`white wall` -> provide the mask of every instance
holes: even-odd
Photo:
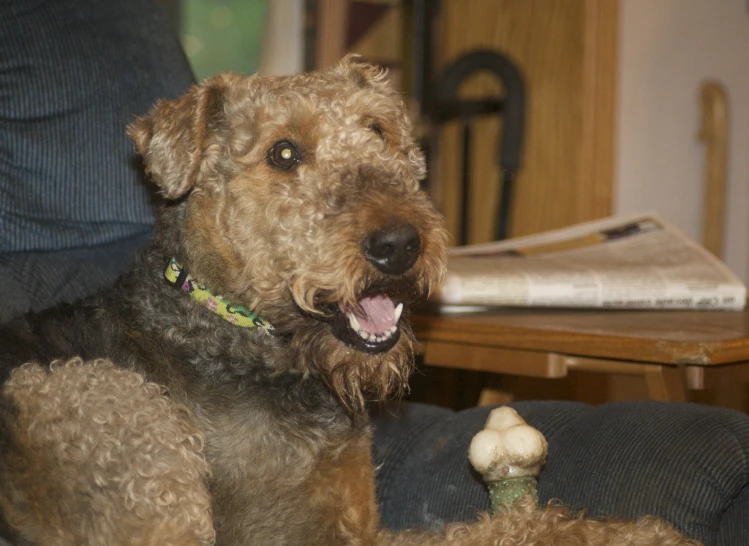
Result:
[[[704,176],[704,145],[697,139],[700,123],[698,89],[705,78],[717,79],[727,87],[729,99],[729,154],[725,262],[746,282],[749,276],[749,3],[745,0],[621,0],[619,105],[618,110],[617,159],[614,208],[616,212],[655,210],[699,241],[701,226],[701,199]]]
[[[304,0],[272,0],[268,6],[266,25],[262,48],[261,61],[258,72],[264,75],[276,76],[297,74],[303,70],[304,64]]]

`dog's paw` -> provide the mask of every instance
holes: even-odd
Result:
[[[548,447],[544,436],[536,429],[528,425],[512,408],[504,406],[495,409],[491,412],[483,430],[476,434],[472,440],[469,451],[470,462],[488,484],[512,478],[537,477],[546,459]]]

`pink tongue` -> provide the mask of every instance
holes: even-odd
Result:
[[[391,299],[384,295],[378,295],[373,297],[366,297],[359,301],[359,304],[364,313],[364,316],[356,314],[357,319],[362,329],[369,333],[376,334],[382,334],[388,331],[395,323],[395,307]]]

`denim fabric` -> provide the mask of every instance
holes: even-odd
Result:
[[[732,546],[749,543],[749,429],[749,416],[733,410],[689,404],[643,401],[605,404],[596,408],[573,402],[528,402],[511,404],[532,425],[541,430],[549,443],[549,457],[537,486],[541,504],[557,498],[574,511],[585,509],[589,517],[614,516],[630,519],[652,514],[670,521],[680,531],[709,545]],[[468,446],[474,434],[481,429],[491,408],[477,408],[456,413],[440,408],[409,403],[397,416],[383,411],[375,420],[374,463],[380,466],[377,489],[384,525],[393,529],[432,528],[449,521],[471,521],[479,511],[490,511],[488,494],[467,459]]]
[[[76,301],[92,294],[98,290],[112,284],[127,269],[136,253],[147,245],[151,235],[145,233],[98,246],[45,252],[35,252],[0,254],[0,323],[31,310],[37,311],[59,303]]]
[[[49,251],[102,244],[148,232],[152,223],[152,204],[125,128],[135,115],[145,113],[158,98],[180,96],[194,80],[172,26],[154,0],[101,1],[97,0],[0,0],[0,253],[27,251]]]

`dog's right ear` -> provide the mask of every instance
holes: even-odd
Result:
[[[143,158],[146,169],[166,199],[177,199],[193,188],[200,175],[206,153],[219,137],[219,129],[225,125],[224,100],[228,79],[232,76],[222,75],[205,80],[202,84],[192,86],[186,95],[176,100],[160,100],[146,116],[138,118],[128,126],[127,133],[134,141],[138,152]]]

